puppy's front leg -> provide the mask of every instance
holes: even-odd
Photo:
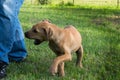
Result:
[[[64,70],[64,62],[61,62],[58,66],[58,75],[60,76],[64,76],[65,75]]]
[[[66,53],[63,55],[59,56],[56,58],[54,60],[50,68],[50,71],[52,75],[56,75],[54,74],[57,73],[58,68],[57,70],[58,66],[58,64],[60,64],[62,62],[71,60],[71,54],[70,53]]]

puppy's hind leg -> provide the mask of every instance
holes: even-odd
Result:
[[[76,52],[77,57],[76,66],[78,66],[82,68],[83,67],[82,64],[83,50],[82,44],[81,46]]]

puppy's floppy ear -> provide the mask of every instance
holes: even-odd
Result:
[[[48,39],[49,40],[53,34],[53,33],[52,29],[48,28],[42,28],[42,30],[43,30],[46,37],[46,39]]]

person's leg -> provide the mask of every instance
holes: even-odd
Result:
[[[0,0],[0,79],[6,76],[6,67],[9,63],[8,56],[8,54],[11,49],[13,45],[13,38],[14,40],[13,36],[14,32],[14,28],[12,27],[14,22],[11,20],[11,17],[13,13],[12,10],[13,8],[11,7],[14,7],[13,2],[12,0]]]
[[[15,38],[13,39],[15,39],[13,45],[13,46],[9,54],[9,58],[10,60],[19,61],[23,60],[25,57],[26,59],[27,53],[24,40],[24,36],[22,28],[20,24],[20,22],[18,18],[19,11],[21,6],[23,2],[23,0],[15,0],[16,2],[15,10],[14,14],[15,12],[14,17],[15,21],[14,25],[16,28],[15,34]]]
[[[12,22],[14,22],[10,19],[12,18],[10,17],[13,13],[11,8],[12,0],[0,0],[0,61],[4,62],[9,63],[8,57],[8,53],[11,49],[13,44],[13,40],[14,38],[13,36],[14,32],[14,28],[11,26],[13,26]]]
[[[17,24],[16,23],[16,19],[18,12],[15,11],[20,11],[15,7],[19,7],[20,5],[21,4],[17,5],[18,3],[15,1],[19,1],[21,3],[24,1],[22,0],[0,0],[0,79],[6,76],[6,71],[5,71],[7,64],[9,64],[8,54],[10,51],[12,57],[13,56],[18,56],[24,58],[25,58],[26,54],[26,52],[24,43],[23,39],[24,40],[22,36],[21,38],[20,36],[19,41],[16,36],[20,33],[18,32],[22,30],[19,29],[20,26],[18,26],[20,25],[16,26]],[[17,55],[13,55],[17,53],[16,51],[18,51],[18,46],[20,46],[19,49],[19,51]],[[17,49],[15,49],[16,47]],[[17,44],[18,43],[20,44]]]

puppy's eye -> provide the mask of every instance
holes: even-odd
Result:
[[[32,31],[35,33],[37,33],[37,30],[35,29]]]

